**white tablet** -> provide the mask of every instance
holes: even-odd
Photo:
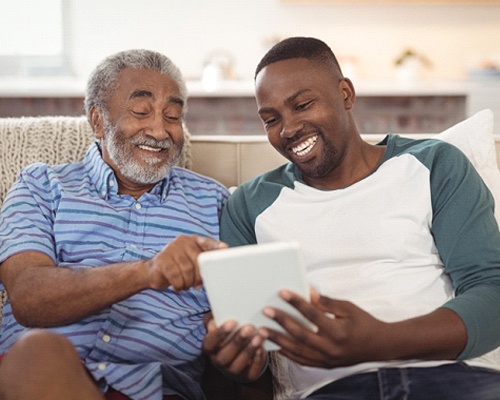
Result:
[[[306,279],[306,272],[299,243],[281,242],[265,244],[249,245],[201,253],[198,257],[200,271],[212,310],[215,322],[219,325],[225,321],[231,319],[237,321],[240,326],[246,323],[250,323],[257,327],[265,326],[278,330],[283,331],[280,325],[263,315],[262,310],[267,306],[278,308],[290,314],[312,328],[311,322],[307,320],[294,308],[279,297],[278,292],[282,289],[289,289],[304,297],[309,301],[310,297],[309,286]],[[268,350],[275,350],[279,348],[276,344],[266,340],[264,347]]]

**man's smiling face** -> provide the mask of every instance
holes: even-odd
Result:
[[[127,68],[120,72],[116,88],[107,103],[107,111],[103,117],[103,128],[101,133],[103,158],[114,170],[118,180],[129,185],[151,185],[156,183],[166,176],[170,168],[179,158],[184,141],[183,123],[183,103],[177,83],[169,77],[154,70]]]
[[[327,67],[303,58],[295,58],[280,61],[270,64],[261,70],[256,77],[256,96],[259,115],[263,123],[270,142],[278,151],[295,164],[301,171],[305,181],[324,178],[342,162],[349,140],[351,129],[351,123],[348,113],[354,93],[349,82]]]

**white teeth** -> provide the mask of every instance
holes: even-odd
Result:
[[[155,148],[144,145],[139,145],[138,147],[144,150],[146,150],[155,152],[159,152],[163,149],[159,148]]]
[[[301,156],[303,156],[309,153],[312,149],[317,140],[317,136],[315,136],[310,138],[296,146],[292,148],[292,152],[296,155]]]

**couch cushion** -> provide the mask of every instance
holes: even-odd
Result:
[[[193,135],[192,140],[192,156],[193,162],[192,167],[193,171],[207,175],[217,180],[229,188],[240,185],[241,183],[287,162],[287,160],[272,147],[265,135]]]
[[[24,167],[35,162],[41,162],[56,164],[79,160],[81,160],[94,137],[89,125],[85,117],[28,117],[24,118],[0,118],[0,206],[9,189],[17,177],[20,170]]]

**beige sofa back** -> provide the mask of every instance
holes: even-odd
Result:
[[[82,159],[89,145],[94,139],[85,117],[76,117],[0,118],[0,206],[5,195],[22,167],[37,161],[53,164],[69,162]],[[180,164],[199,173],[212,177],[228,187],[236,186],[257,175],[287,162],[269,143],[265,135],[235,136],[187,135],[188,140]],[[367,134],[362,137],[370,143],[377,143],[383,139],[385,135],[375,134]],[[495,140],[498,166],[500,166],[500,136],[496,136]],[[419,138],[433,136],[426,134],[404,135]]]
[[[236,186],[257,175],[282,164],[287,161],[269,143],[265,135],[253,136],[206,136],[196,135],[191,137],[192,170],[213,177],[228,187]],[[367,134],[362,136],[368,142],[374,144],[379,142],[386,136],[379,134]],[[495,136],[495,143],[497,158],[497,163],[500,169],[500,136]],[[421,138],[434,136],[427,134],[403,135],[409,137]]]
[[[191,150],[192,170],[216,179],[227,187],[236,186],[249,179],[257,175],[273,168],[288,161],[282,156],[270,145],[265,136],[193,136],[191,139]]]

